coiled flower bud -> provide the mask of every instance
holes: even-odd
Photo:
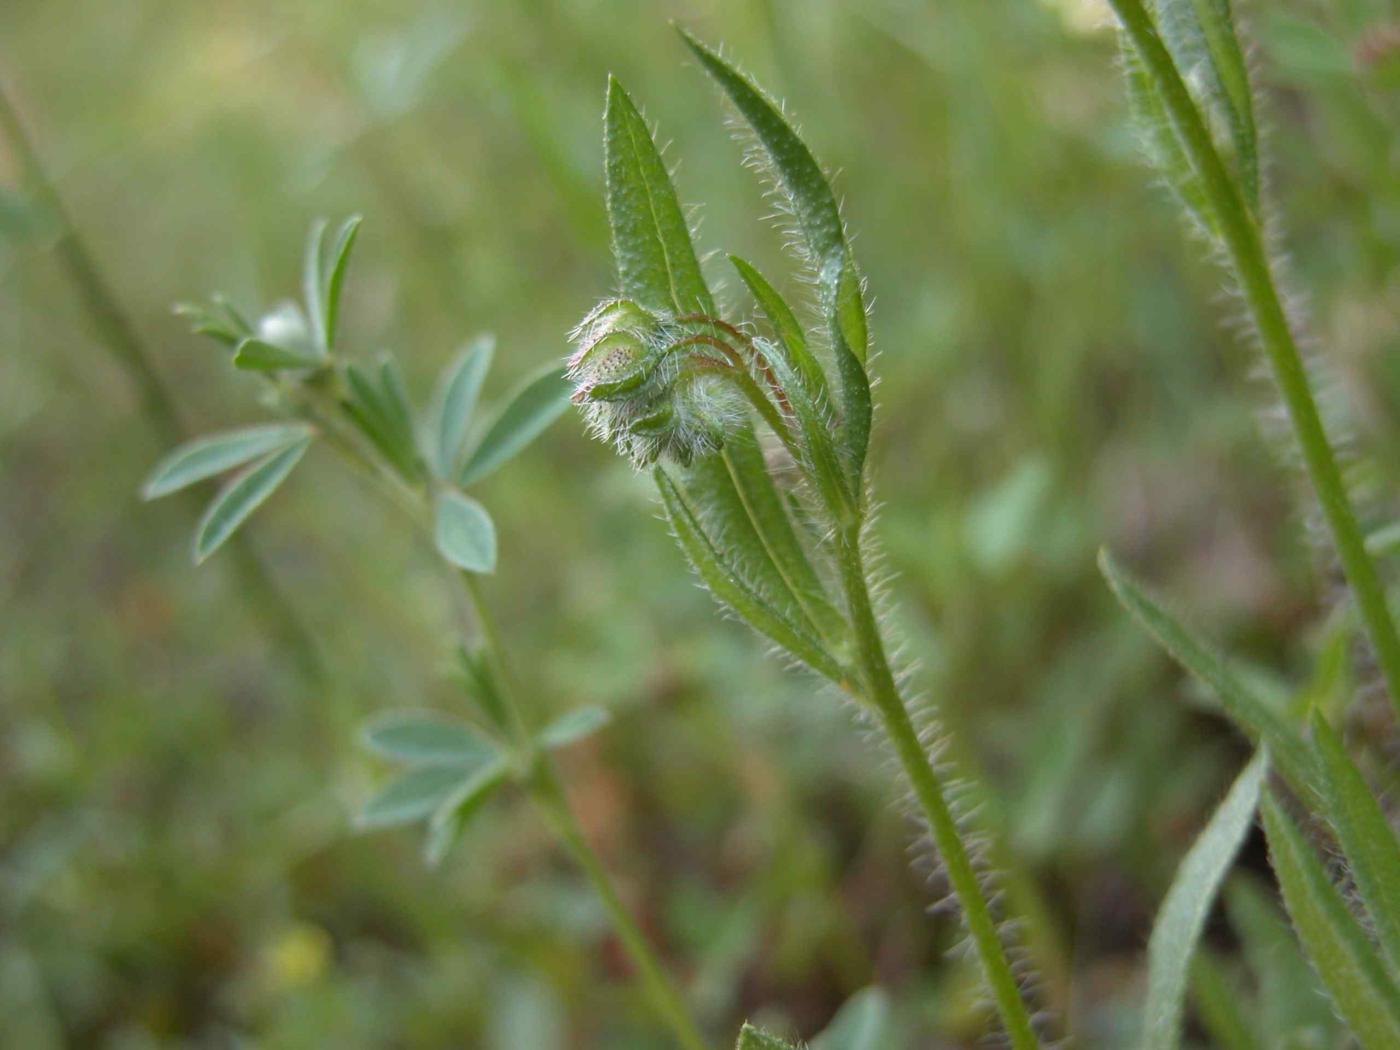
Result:
[[[591,432],[641,468],[665,456],[684,465],[718,451],[743,417],[745,392],[751,381],[741,355],[721,334],[732,330],[721,321],[701,316],[675,318],[654,314],[630,299],[608,299],[592,310],[569,336],[576,349],[568,361],[568,375],[575,388],[572,400],[581,407]]]

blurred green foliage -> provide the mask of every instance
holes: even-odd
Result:
[[[1218,321],[1232,310],[1137,158],[1107,24],[1094,0],[916,0],[426,5],[10,1],[0,10],[0,74],[91,247],[199,431],[256,421],[251,388],[169,313],[170,303],[219,289],[252,304],[294,286],[303,232],[314,215],[366,215],[341,332],[348,346],[395,349],[415,391],[474,333],[497,333],[493,397],[565,351],[565,331],[610,282],[598,142],[606,72],[617,72],[688,158],[676,177],[682,199],[706,202],[701,238],[780,274],[781,237],[752,219],[766,208],[715,118],[717,100],[666,24],[673,16],[734,54],[788,101],[817,153],[835,168],[872,292],[880,410],[870,460],[888,504],[879,525],[920,679],[988,771],[1015,856],[1041,893],[1061,955],[1044,969],[1048,994],[1089,1046],[1119,1047],[1133,1027],[1149,921],[1176,864],[1240,762],[1241,745],[1123,615],[1094,570],[1094,552],[1107,542],[1260,669],[1274,695],[1346,689],[1345,673],[1304,672],[1339,636],[1294,485],[1256,418],[1272,397]],[[436,873],[423,868],[413,834],[358,836],[348,817],[384,772],[352,746],[355,723],[385,707],[459,705],[445,666],[456,621],[436,560],[329,457],[312,451],[317,480],[281,492],[250,531],[319,641],[332,673],[325,693],[308,694],[216,567],[190,571],[181,514],[137,501],[137,486],[163,446],[86,324],[51,252],[53,225],[0,149],[0,777],[0,1009],[7,1045],[661,1047],[597,905],[524,808],[494,806]],[[565,757],[572,798],[633,905],[717,1032],[750,1017],[777,1032],[814,1034],[857,988],[882,983],[911,1047],[984,1030],[949,916],[924,916],[932,891],[907,865],[907,830],[884,757],[847,730],[851,715],[805,678],[782,675],[741,628],[717,623],[657,518],[648,483],[566,420],[482,491],[501,530],[501,569],[487,585],[530,684],[555,712],[600,703],[615,723]],[[1391,493],[1400,468],[1400,96],[1400,10],[1389,0],[1240,3],[1254,39],[1277,206],[1319,343]],[[1239,896],[1265,930],[1268,901]],[[1215,945],[1227,962],[1240,952],[1228,929]]]

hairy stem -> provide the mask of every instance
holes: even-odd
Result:
[[[17,111],[0,84],[0,132],[16,156],[33,191],[57,227],[55,250],[62,268],[100,342],[120,364],[137,391],[144,417],[166,447],[176,445],[187,437],[173,398],[156,370],[134,325],[124,312],[77,229],[24,128]],[[236,533],[229,541],[233,567],[247,597],[263,619],[269,635],[280,642],[306,685],[318,688],[325,683],[325,670],[311,636],[244,534]]]
[[[914,793],[965,919],[975,949],[1011,1046],[1018,1050],[1034,1050],[1039,1044],[1029,1014],[996,927],[989,903],[978,878],[938,776],[921,741],[893,677],[873,609],[860,547],[859,525],[843,528],[837,538],[838,558],[845,597],[855,634],[856,652],[864,690],[878,715]]]
[[[1367,550],[1311,389],[1304,363],[1285,312],[1259,228],[1215,148],[1207,128],[1141,0],[1109,0],[1158,91],[1216,219],[1225,251],[1282,395],[1313,486],[1317,494],[1395,710],[1400,717],[1400,640],[1377,569]]]

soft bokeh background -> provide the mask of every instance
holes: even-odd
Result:
[[[703,205],[702,241],[784,273],[780,240],[723,124],[724,107],[668,29],[669,17],[719,41],[790,105],[841,189],[875,301],[881,406],[871,459],[887,507],[880,524],[909,655],[989,780],[1020,872],[1040,893],[1046,994],[1088,1046],[1126,1044],[1151,915],[1178,858],[1242,758],[1242,745],[1116,609],[1093,564],[1108,543],[1278,688],[1339,690],[1343,635],[1290,478],[1258,417],[1271,403],[1252,356],[1219,327],[1233,309],[1136,157],[1103,9],[1091,0],[933,0],[502,3],[7,0],[0,8],[0,74],[70,210],[196,432],[261,418],[252,386],[170,314],[170,303],[221,289],[250,306],[295,291],[304,228],[314,216],[366,215],[347,295],[345,344],[399,352],[419,396],[457,346],[485,329],[500,340],[494,391],[564,351],[564,332],[610,284],[598,141],[605,74],[615,71],[663,129],[683,200]],[[17,1046],[471,1046],[487,1050],[663,1047],[597,905],[521,798],[497,800],[438,872],[423,868],[416,832],[356,835],[348,817],[384,771],[354,746],[357,722],[386,707],[462,704],[444,670],[456,622],[434,558],[330,456],[318,450],[249,529],[323,650],[332,685],[308,692],[250,614],[223,555],[197,571],[188,562],[189,506],[137,502],[138,481],[161,451],[124,373],[95,338],[53,253],[54,225],[26,193],[15,154],[0,146],[0,1043]],[[912,869],[892,771],[832,697],[767,662],[756,639],[714,615],[658,520],[648,485],[567,419],[479,492],[502,527],[502,567],[487,587],[542,708],[603,703],[614,726],[564,757],[571,797],[626,893],[717,1036],[749,1016],[810,1036],[854,990],[876,981],[891,990],[908,1047],[971,1045],[984,1031],[948,915],[923,915],[934,893]],[[1400,465],[1400,183],[1397,6],[1384,0],[1245,2],[1269,121],[1278,212],[1318,337],[1376,463]],[[1224,927],[1211,935],[1227,963],[1235,943]]]

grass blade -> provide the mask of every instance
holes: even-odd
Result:
[[[606,200],[616,262],[623,295],[652,310],[679,315],[698,313],[715,315],[715,307],[698,262],[686,222],[669,175],[643,118],[620,83],[610,76],[605,113],[605,141]]]
[[[1268,746],[1272,761],[1294,789],[1310,799],[1316,799],[1316,771],[1313,757],[1299,735],[1232,673],[1225,658],[1213,650],[1152,598],[1120,567],[1106,549],[1099,556],[1100,568],[1118,600],[1162,647],[1181,665],[1210,689],[1220,701],[1227,715],[1250,739]]]
[[[201,563],[214,553],[280,485],[295,467],[311,443],[309,434],[288,447],[264,457],[234,479],[216,496],[207,509],[196,530],[194,553],[196,564]]]
[[[1267,792],[1261,803],[1271,860],[1282,889],[1285,905],[1311,963],[1336,1008],[1364,1050],[1391,1050],[1400,1045],[1400,997],[1375,949],[1326,874],[1303,835]]]
[[[553,366],[530,380],[509,399],[471,454],[459,477],[459,484],[467,486],[485,478],[523,449],[560,416],[568,407],[571,388],[563,369]]]
[[[495,526],[485,508],[477,501],[455,490],[444,490],[434,503],[434,536],[438,551],[448,562],[468,571],[478,573],[490,573],[494,571],[497,555],[497,540]]]
[[[223,473],[259,457],[281,449],[314,433],[307,424],[273,423],[246,427],[198,438],[178,447],[161,460],[152,471],[140,490],[144,500],[154,499]]]
[[[1312,737],[1321,772],[1320,782],[1325,803],[1325,813],[1337,836],[1352,876],[1381,945],[1395,972],[1400,972],[1400,845],[1390,824],[1365,779],[1349,757],[1342,742],[1320,713],[1314,711],[1312,718]]]
[[[1142,1046],[1145,1050],[1175,1050],[1179,1046],[1189,971],[1199,939],[1219,888],[1252,825],[1267,767],[1266,752],[1261,749],[1240,775],[1183,860],[1156,918],[1148,949],[1149,966]]]
[[[432,431],[429,443],[434,461],[434,468],[439,477],[447,478],[455,475],[462,457],[465,440],[474,415],[480,391],[494,356],[494,338],[483,336],[472,341],[443,372],[435,398],[432,414]]]

